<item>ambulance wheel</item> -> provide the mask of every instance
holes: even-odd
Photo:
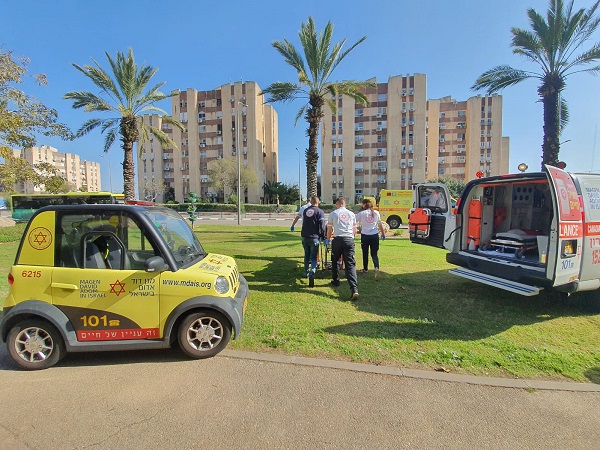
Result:
[[[28,319],[20,322],[13,326],[9,332],[7,338],[7,346],[9,354],[13,360],[20,368],[28,370],[37,370],[49,368],[56,364],[64,355],[66,351],[62,337],[55,327],[43,320]]]
[[[179,344],[182,350],[189,356],[196,359],[208,358],[214,356],[223,350],[227,345],[231,337],[232,331],[229,321],[221,314],[215,311],[203,311],[190,314],[181,322],[178,333]]]
[[[387,219],[387,223],[391,229],[398,229],[401,224],[401,220],[400,218],[396,216],[392,216]]]

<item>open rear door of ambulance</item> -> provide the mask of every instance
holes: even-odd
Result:
[[[572,285],[576,286],[580,276],[581,252],[583,241],[583,233],[582,212],[578,192],[571,176],[566,172],[556,167],[546,165],[545,168],[548,174],[552,188],[555,219],[552,222],[549,239],[548,266],[548,273],[552,274],[551,269],[554,273],[553,280],[553,287]],[[576,287],[567,290],[568,292],[575,291]]]
[[[454,238],[454,231],[456,227],[456,218],[452,211],[451,198],[447,186],[441,183],[425,183],[413,185],[413,205],[409,217],[409,231],[410,241],[452,250]]]

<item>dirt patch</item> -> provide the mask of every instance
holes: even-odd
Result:
[[[15,221],[10,218],[6,217],[0,217],[0,227],[11,227],[15,225]]]

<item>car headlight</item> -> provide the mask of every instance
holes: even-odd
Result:
[[[216,279],[215,284],[215,290],[220,294],[224,294],[228,292],[229,290],[229,284],[228,280],[224,277],[220,276]]]

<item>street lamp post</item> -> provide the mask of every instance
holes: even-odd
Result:
[[[298,187],[299,191],[299,208],[303,207],[302,206],[302,202],[301,183],[301,157],[298,148],[296,148],[297,153],[298,151],[299,163],[299,183]]]
[[[237,224],[240,225],[241,223],[241,197],[242,193],[241,186],[241,157],[242,145],[241,132],[242,127],[240,117],[241,119],[241,109],[238,108],[239,105],[242,109],[243,108],[248,106],[242,102],[238,101],[236,105],[236,151],[238,162],[237,185]]]

